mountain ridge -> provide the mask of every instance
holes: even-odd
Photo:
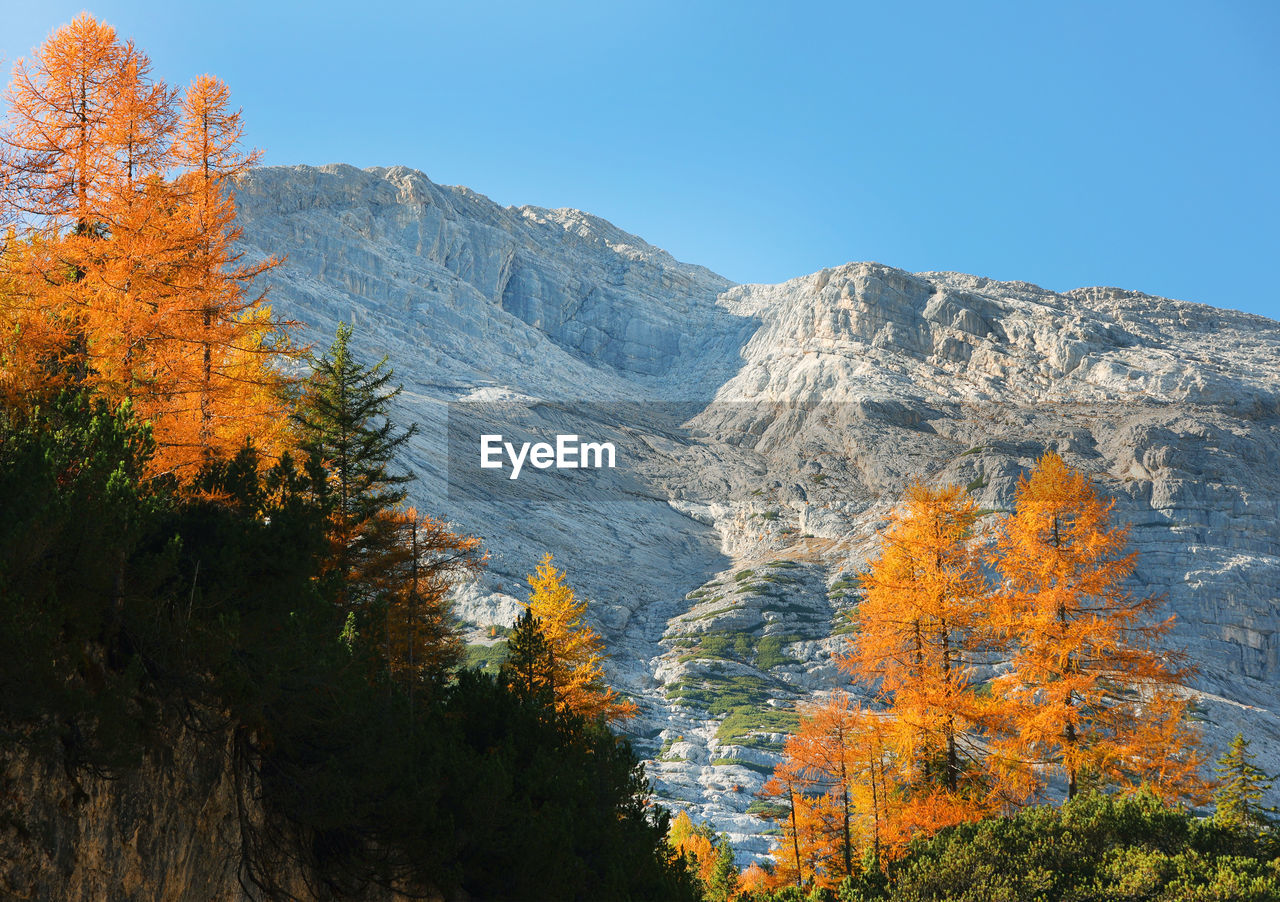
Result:
[[[401,417],[424,425],[405,462],[421,476],[413,501],[488,539],[494,561],[486,580],[459,593],[459,607],[479,644],[491,623],[508,625],[518,607],[522,577],[547,550],[592,600],[592,615],[613,649],[612,676],[642,707],[629,731],[645,753],[662,798],[724,828],[746,854],[760,855],[768,842],[747,809],[781,738],[769,708],[835,686],[838,618],[857,600],[851,578],[875,551],[877,526],[912,477],[966,484],[983,509],[1008,509],[1018,477],[1044,449],[1055,449],[1117,499],[1117,519],[1134,523],[1130,545],[1140,552],[1138,582],[1166,594],[1180,621],[1173,637],[1201,661],[1198,697],[1213,742],[1241,727],[1257,738],[1280,739],[1275,683],[1280,671],[1280,357],[1280,324],[1264,317],[1114,288],[1090,287],[1064,292],[959,273],[910,273],[875,263],[847,263],[775,284],[734,284],[585,212],[500,206],[469,189],[442,187],[404,166],[363,170],[340,166],[255,169],[237,189],[246,258],[288,252],[288,261],[270,277],[278,311],[309,324],[306,336],[322,347],[341,318],[354,323],[361,352],[390,355],[405,389]],[[464,503],[450,492],[445,433],[460,401],[492,395],[621,405],[626,433],[643,442],[644,497],[618,501],[575,495],[567,508],[535,509],[497,493]],[[743,648],[781,642],[781,656],[740,660],[697,657],[708,635],[742,635]],[[739,689],[746,693],[736,720],[707,710]],[[665,404],[695,403],[696,414],[672,427]],[[1280,770],[1280,751],[1261,756],[1264,769]],[[541,411],[548,430],[562,422]]]

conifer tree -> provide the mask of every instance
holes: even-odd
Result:
[[[14,290],[7,298],[8,313],[28,354],[40,363],[28,388],[49,390],[85,383],[90,373],[91,334],[98,309],[94,296],[102,287],[93,261],[102,255],[101,240],[110,233],[120,173],[120,98],[128,91],[128,74],[146,70],[132,44],[120,40],[112,28],[85,13],[56,31],[29,59],[19,59],[6,95],[7,114],[0,136],[0,205],[6,218],[20,227],[21,253],[5,254]]]
[[[878,865],[886,851],[898,851],[910,837],[896,788],[907,782],[888,753],[886,738],[891,731],[889,717],[860,709],[842,692],[802,711],[799,730],[785,741],[783,760],[764,789],[784,803],[774,816],[784,815],[790,823],[779,823],[786,838],[773,852],[780,873],[799,875],[802,869],[821,885],[832,888],[858,871],[865,859]]]
[[[776,864],[773,877],[774,885],[788,885],[803,886],[807,873],[813,877],[813,835],[810,807],[802,793],[803,780],[797,772],[797,764],[789,756],[777,765],[760,792],[761,796],[778,800],[780,804],[764,816],[776,822],[781,833],[781,840],[772,853]]]
[[[741,897],[751,898],[766,893],[773,878],[758,862],[754,862],[740,873],[738,880],[738,891]]]
[[[891,515],[891,523],[884,535],[884,552],[861,577],[866,596],[855,612],[859,627],[851,653],[841,663],[856,681],[877,686],[888,712],[889,743],[903,767],[903,777],[912,789],[903,816],[929,830],[984,814],[988,788],[983,769],[983,734],[990,718],[988,703],[976,692],[975,656],[987,647],[982,614],[986,583],[972,535],[977,516],[976,504],[956,485],[934,490],[917,483],[909,488],[905,505]]]
[[[1204,788],[1196,775],[1200,761],[1197,736],[1185,720],[1186,703],[1177,686],[1182,675],[1173,662],[1177,657],[1159,650],[1155,642],[1169,631],[1173,619],[1155,620],[1160,597],[1134,597],[1122,584],[1134,570],[1136,554],[1125,553],[1126,529],[1109,525],[1114,502],[1102,502],[1090,481],[1049,451],[1029,476],[1019,481],[1014,512],[999,524],[992,560],[1004,586],[995,599],[994,623],[1012,646],[1009,670],[993,683],[1005,723],[992,746],[992,763],[1002,771],[1002,781],[1033,797],[1041,793],[1047,772],[1065,776],[1067,799],[1076,797],[1085,778],[1132,789],[1144,784],[1165,797],[1200,794]]]
[[[177,93],[152,76],[148,57],[106,25],[83,13],[17,66],[7,94],[8,112],[0,137],[0,219],[13,223],[0,264],[6,291],[0,303],[0,388],[9,398],[31,404],[67,386],[84,386],[115,402],[130,400],[139,416],[151,423],[158,450],[148,466],[190,485],[214,458],[231,458],[250,441],[265,465],[286,450],[285,382],[274,362],[290,350],[284,324],[273,321],[263,297],[247,294],[248,283],[276,261],[246,267],[231,248],[238,236],[230,185],[257,157],[239,151],[240,113],[230,111],[226,86],[207,75],[196,81],[177,108]]]
[[[587,718],[611,722],[633,716],[636,705],[619,697],[617,692],[605,683],[603,670],[604,646],[599,636],[583,619],[588,602],[577,600],[573,591],[565,582],[565,574],[555,569],[548,553],[528,579],[531,590],[528,608],[539,621],[552,652],[554,664],[554,688],[557,708],[562,711],[572,711]]]
[[[810,792],[826,795],[827,807],[836,815],[826,832],[825,843],[830,852],[820,856],[822,869],[830,884],[853,873],[853,864],[858,858],[856,852],[854,799],[852,790],[855,774],[859,772],[861,712],[850,706],[847,693],[836,693],[824,703],[808,708],[801,716],[800,729],[787,739],[784,753]]]
[[[337,581],[340,606],[349,610],[371,602],[399,556],[398,525],[395,510],[407,497],[406,485],[414,477],[395,469],[394,458],[416,431],[415,425],[401,430],[389,417],[391,405],[402,389],[391,384],[394,376],[385,357],[371,368],[358,361],[350,344],[352,328],[341,322],[329,351],[315,359],[295,419],[302,446],[312,457],[313,468],[323,468],[322,500],[329,512],[331,552],[328,571]]]
[[[734,861],[734,850],[726,835],[722,833],[716,845],[716,850],[711,872],[706,882],[705,899],[709,902],[732,902],[738,891],[740,873]]]
[[[1239,732],[1232,741],[1228,750],[1218,760],[1214,770],[1220,780],[1213,796],[1215,808],[1214,820],[1221,824],[1257,830],[1274,824],[1273,815],[1277,814],[1277,808],[1262,806],[1261,800],[1274,781],[1252,762],[1256,756],[1249,751],[1249,742]]]
[[[275,355],[290,352],[281,330],[289,324],[275,322],[263,296],[246,293],[253,280],[279,263],[274,257],[248,266],[233,248],[239,234],[231,185],[260,159],[260,151],[242,151],[243,124],[240,111],[231,109],[229,88],[219,79],[207,75],[198,77],[184,93],[172,153],[174,164],[183,170],[173,184],[177,213],[174,238],[187,256],[178,273],[181,283],[171,314],[170,337],[183,344],[181,360],[173,363],[183,374],[175,399],[179,433],[186,442],[173,444],[172,465],[177,469],[207,462],[216,455],[235,452],[250,435],[261,452],[277,453],[287,447],[287,418],[282,396],[285,380],[271,363]]]
[[[500,681],[521,699],[552,709],[555,701],[554,665],[551,648],[542,630],[541,621],[535,617],[530,609],[526,608],[518,617],[508,641],[508,654],[500,669]]]
[[[388,552],[389,561],[381,603],[385,608],[385,655],[391,676],[409,686],[411,702],[418,686],[437,690],[463,657],[463,646],[448,601],[448,591],[454,582],[482,568],[487,559],[479,554],[480,539],[456,534],[442,521],[421,515],[413,507],[392,514],[397,527],[398,555],[394,548]]]

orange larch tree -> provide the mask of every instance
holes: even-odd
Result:
[[[565,583],[565,574],[554,567],[551,554],[546,554],[532,575],[527,577],[531,592],[527,607],[540,622],[554,659],[554,691],[557,709],[576,713],[589,718],[613,722],[634,716],[635,705],[606,684],[603,671],[604,647],[598,633],[583,621],[588,602],[576,598],[573,590]]]
[[[682,810],[672,821],[668,831],[668,842],[677,855],[684,855],[693,867],[701,883],[705,886],[709,883],[716,862],[717,852],[714,834],[706,824],[694,824],[688,813]]]
[[[973,533],[978,514],[974,502],[957,486],[933,490],[917,483],[909,488],[905,505],[891,515],[882,553],[861,576],[865,597],[854,613],[858,627],[851,652],[840,664],[857,682],[876,687],[887,710],[888,742],[906,783],[903,817],[912,820],[911,806],[922,805],[930,812],[943,812],[935,797],[941,791],[957,801],[943,820],[930,826],[934,830],[960,819],[979,817],[987,811],[988,782],[983,760],[983,737],[990,719],[989,703],[977,692],[975,658],[989,650],[984,618],[987,587]]]
[[[481,539],[456,534],[442,521],[421,515],[412,507],[393,514],[402,552],[387,570],[384,592],[385,616],[385,654],[391,678],[409,685],[411,703],[417,686],[429,689],[441,686],[463,655],[463,645],[450,611],[447,594],[453,584],[482,568],[487,560],[480,552]]]
[[[776,800],[777,805],[764,816],[776,823],[782,835],[773,851],[774,865],[772,886],[804,885],[807,876],[813,879],[816,842],[813,829],[812,806],[804,795],[804,778],[798,772],[798,765],[787,755],[775,768],[773,773],[760,790],[761,798]]]
[[[0,207],[20,231],[10,236],[4,262],[10,267],[6,317],[15,327],[6,338],[23,346],[22,357],[38,365],[22,386],[32,391],[50,391],[66,384],[82,384],[89,376],[95,293],[101,289],[94,261],[102,255],[101,240],[109,233],[120,172],[119,135],[120,97],[129,90],[128,73],[139,71],[139,54],[130,43],[122,42],[111,27],[83,14],[58,30],[28,59],[18,60],[6,97],[8,109],[0,140]]]
[[[996,600],[995,624],[1012,643],[1011,668],[994,684],[1004,719],[1002,734],[992,744],[992,762],[1004,771],[1006,784],[1022,784],[1030,797],[1043,794],[1045,777],[1055,773],[1065,778],[1068,799],[1079,793],[1082,778],[1128,788],[1145,784],[1166,798],[1203,793],[1196,737],[1184,718],[1186,708],[1176,656],[1158,651],[1156,642],[1169,631],[1173,618],[1155,619],[1160,597],[1136,597],[1122,585],[1133,572],[1136,554],[1125,554],[1126,529],[1109,525],[1114,502],[1101,500],[1090,481],[1051,452],[1043,456],[1029,477],[1019,480],[1015,511],[1000,523],[992,561],[1004,585]]]
[[[780,870],[797,877],[803,869],[819,884],[833,888],[846,876],[856,873],[868,852],[877,866],[885,854],[898,851],[911,836],[903,827],[897,787],[901,780],[886,743],[888,717],[853,705],[847,693],[839,692],[802,711],[799,730],[787,739],[782,760],[765,789],[783,805],[773,813],[787,839],[773,852]],[[785,813],[788,823],[782,823],[779,816]]]
[[[822,704],[811,706],[801,712],[799,730],[785,741],[784,754],[808,795],[824,796],[822,807],[831,817],[824,844],[829,849],[810,864],[826,885],[836,885],[842,877],[854,874],[854,863],[858,862],[853,784],[861,769],[861,712],[850,703],[847,693],[836,692]]]
[[[257,157],[239,152],[240,114],[231,112],[225,86],[208,76],[197,81],[185,98],[180,132],[175,92],[151,75],[149,58],[110,27],[83,13],[17,65],[7,93],[8,111],[0,136],[0,220],[10,224],[0,262],[5,290],[0,298],[0,388],[9,399],[30,402],[69,385],[93,390],[113,401],[131,400],[140,417],[150,421],[158,448],[151,467],[190,480],[212,457],[233,454],[251,440],[267,461],[288,445],[281,376],[272,361],[289,346],[260,296],[247,296],[247,283],[272,263],[244,267],[230,248],[236,237],[230,184]]]
[[[197,78],[184,94],[172,153],[174,164],[182,170],[175,181],[175,201],[183,232],[181,239],[187,259],[180,271],[181,289],[175,296],[176,307],[168,312],[168,334],[186,345],[167,364],[182,373],[172,414],[177,422],[172,443],[159,442],[158,456],[177,473],[190,471],[220,453],[233,453],[248,439],[270,454],[288,448],[287,414],[282,397],[283,377],[271,362],[289,349],[280,323],[273,322],[264,297],[247,293],[252,280],[279,263],[272,258],[250,265],[232,248],[240,233],[236,225],[232,183],[260,159],[259,151],[242,151],[243,127],[240,110],[231,110],[229,90],[222,81],[207,75]]]
[[[772,882],[771,876],[758,862],[754,862],[741,873],[738,882],[738,888],[741,895],[748,898],[766,894]]]

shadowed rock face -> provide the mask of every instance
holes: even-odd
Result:
[[[1047,449],[1056,450],[1110,494],[1140,556],[1133,590],[1163,593],[1178,621],[1169,644],[1185,649],[1200,669],[1194,689],[1213,757],[1239,729],[1255,740],[1262,768],[1280,771],[1280,324],[1264,318],[1110,288],[1054,292],[954,273],[908,273],[872,263],[847,264],[777,285],[735,285],[580,211],[500,207],[467,189],[441,187],[412,170],[333,167],[262,168],[237,190],[246,256],[288,255],[270,279],[276,313],[305,322],[304,336],[324,346],[341,318],[354,323],[358,348],[372,357],[388,354],[406,388],[401,418],[424,426],[406,462],[421,477],[413,500],[487,540],[494,562],[483,582],[459,592],[459,610],[476,628],[513,620],[526,572],[548,550],[585,594],[613,652],[614,679],[637,698],[643,712],[630,727],[663,797],[728,831],[740,850],[757,855],[769,845],[747,808],[774,758],[788,703],[839,684],[842,613],[857,602],[856,574],[876,549],[876,527],[911,479],[960,482],[993,513],[1010,508],[1018,477]],[[564,479],[556,503],[533,504],[499,488],[461,493],[447,471],[446,422],[463,401],[595,402],[589,421],[637,454],[628,481],[609,494]],[[550,432],[569,425],[564,406],[537,405],[527,415]]]

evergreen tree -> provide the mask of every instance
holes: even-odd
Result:
[[[311,457],[313,473],[325,473],[317,482],[322,501],[329,513],[331,553],[328,571],[337,581],[339,606],[348,611],[369,603],[377,593],[380,576],[390,563],[388,553],[397,543],[398,523],[393,511],[407,498],[405,486],[414,477],[393,470],[394,457],[416,432],[416,425],[402,430],[388,417],[390,405],[403,389],[390,385],[394,375],[385,356],[371,368],[358,361],[350,346],[352,327],[340,322],[335,339],[328,352],[313,361],[313,372],[306,386],[295,419],[304,448]]]
[[[726,834],[721,834],[717,847],[716,856],[706,888],[705,898],[710,902],[729,902],[736,896],[739,879],[739,872],[734,862],[734,852]]]
[[[549,708],[553,705],[555,696],[554,681],[554,662],[551,647],[542,630],[541,621],[535,617],[530,609],[526,608],[517,619],[514,629],[508,640],[508,655],[500,670],[500,682],[520,698]]]
[[[1215,820],[1224,825],[1258,829],[1271,825],[1274,820],[1269,816],[1278,812],[1275,808],[1261,806],[1261,800],[1266,791],[1271,788],[1273,781],[1252,762],[1256,755],[1249,752],[1249,742],[1238,732],[1227,752],[1220,757],[1214,770],[1220,779],[1220,785],[1214,794]]]

